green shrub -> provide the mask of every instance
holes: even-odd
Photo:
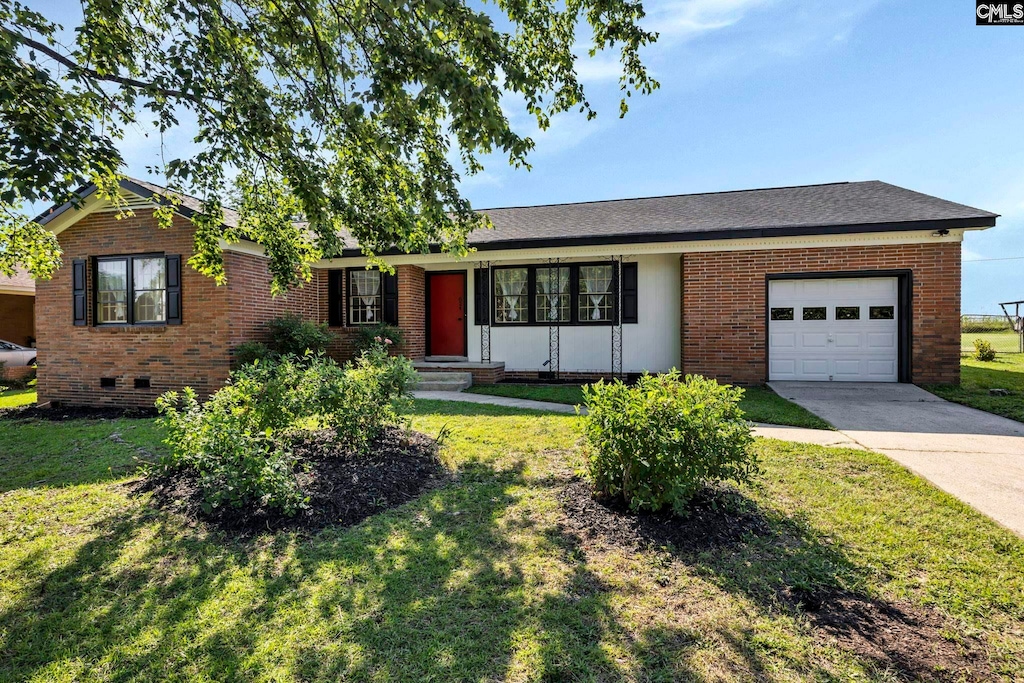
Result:
[[[758,471],[754,453],[749,447],[752,442],[750,428],[738,406],[743,391],[699,376],[681,377],[677,370],[663,375],[644,375],[632,388],[617,380],[610,383],[600,382],[584,387],[584,397],[589,413],[582,419],[586,446],[586,473],[597,491],[607,495],[622,496],[632,509],[657,511],[668,505],[675,513],[682,513],[687,503],[702,486],[717,480],[746,481]]]
[[[383,344],[393,349],[404,341],[404,335],[400,328],[386,323],[379,323],[374,325],[359,327],[355,340],[357,352],[361,353],[370,349],[376,345]]]
[[[268,324],[271,340],[269,345],[271,350],[280,355],[292,354],[300,357],[308,352],[317,353],[325,352],[333,337],[326,324],[319,324],[304,319],[294,313],[271,320]]]
[[[157,470],[163,472],[191,471],[197,476],[206,513],[222,506],[238,507],[249,506],[275,509],[292,516],[302,507],[305,498],[295,477],[296,460],[287,447],[282,428],[288,424],[282,412],[283,391],[273,364],[257,363],[242,368],[233,374],[231,383],[216,392],[204,405],[189,386],[180,395],[176,392],[168,392],[157,399],[171,452],[158,461]]]
[[[332,428],[339,442],[353,449],[364,450],[385,427],[396,424],[415,377],[410,360],[388,356],[383,344],[359,357],[355,363],[342,366],[320,354],[257,360],[232,372],[229,383],[202,405],[191,388],[162,395],[157,401],[171,452],[156,463],[156,473],[189,472],[197,476],[207,513],[222,506],[267,508],[294,515],[307,500],[295,476],[300,466],[288,445],[304,430]]]
[[[973,356],[976,360],[983,361],[993,361],[996,357],[996,352],[990,342],[984,339],[979,338],[974,341],[974,351]]]
[[[245,365],[249,365],[258,360],[266,360],[271,358],[274,354],[266,344],[256,341],[246,341],[235,347],[233,351],[233,356],[234,366],[237,368]]]

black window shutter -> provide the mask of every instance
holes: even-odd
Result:
[[[490,289],[490,277],[489,269],[478,268],[474,272],[475,281],[474,284],[474,317],[475,325],[482,325],[490,323],[489,317]]]
[[[83,326],[87,325],[87,304],[86,281],[86,267],[87,261],[84,259],[74,259],[72,266],[73,288],[73,320],[75,326]]]
[[[398,325],[398,278],[397,273],[393,274],[382,272],[383,306],[383,322],[393,325]]]
[[[622,323],[626,324],[633,323],[638,323],[638,263],[622,263],[622,291],[621,295],[622,307]]]
[[[167,313],[166,322],[170,325],[182,325],[181,269],[181,255],[166,256],[166,279]]]
[[[344,326],[345,322],[344,305],[344,280],[346,271],[342,270],[330,270],[328,273],[328,324],[332,327],[339,327]]]

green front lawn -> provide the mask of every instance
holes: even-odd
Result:
[[[799,406],[779,396],[768,387],[750,387],[745,389],[741,405],[748,419],[755,422],[821,429],[832,429],[831,425]],[[475,385],[466,390],[472,393],[551,402],[572,405],[577,405],[583,402],[582,389],[580,385],[540,385],[520,384]]]
[[[17,407],[32,404],[36,402],[36,389],[32,387],[20,389],[10,389],[0,393],[0,410],[7,408]]]
[[[192,524],[132,493],[132,468],[161,449],[159,429],[148,420],[0,423],[0,680],[55,681],[197,680],[311,681],[746,680],[785,681],[896,680],[896,674],[843,650],[777,597],[785,587],[842,586],[878,597],[926,605],[948,618],[948,639],[978,636],[1005,680],[1024,678],[1024,541],[878,454],[757,440],[764,476],[743,492],[766,517],[771,531],[736,545],[688,555],[663,549],[638,551],[603,542],[584,542],[564,532],[558,494],[579,463],[575,417],[453,402],[417,402],[411,425],[429,434],[449,431],[445,460],[458,475],[452,483],[352,528],[309,533],[277,532],[246,539]]]
[[[475,385],[465,390],[471,393],[550,402],[571,405],[578,405],[583,403],[582,385],[510,384],[497,384],[495,385]]]
[[[968,358],[961,359],[961,384],[957,386],[925,386],[924,388],[944,399],[1024,422],[1024,354],[1000,354],[993,362],[983,362]],[[1008,396],[994,396],[989,394],[989,389],[1005,389],[1012,393]]]

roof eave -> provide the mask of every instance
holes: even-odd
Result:
[[[995,226],[997,215],[964,218],[861,224],[848,224],[812,227],[804,226],[792,226],[761,228],[727,229],[699,231],[629,234],[549,238],[527,238],[478,242],[469,241],[469,245],[479,251],[487,251],[566,247],[595,246],[622,244],[632,244],[788,237],[905,231],[914,231],[962,229],[981,229]],[[338,257],[343,258],[364,256],[360,248],[347,248]],[[401,255],[405,253],[395,248],[379,255],[384,256]],[[439,253],[442,249],[433,245],[429,253]]]

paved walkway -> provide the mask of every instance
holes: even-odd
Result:
[[[1024,536],[1024,424],[943,400],[913,385],[901,384],[855,384],[792,382],[773,382],[769,385],[778,393],[831,423],[846,437],[870,450],[883,453],[1016,532]]]
[[[529,409],[570,414],[575,414],[575,407],[570,405],[473,393],[432,391],[413,391],[413,397],[420,399],[455,401],[495,405],[520,409]],[[827,446],[856,448],[861,450],[863,447],[842,434],[835,431],[762,424],[755,424],[754,434],[762,437]]]
[[[512,408],[537,410],[561,413],[575,414],[575,407],[571,405],[531,400],[462,392],[428,391],[412,391],[413,397],[419,399],[452,401],[496,405]]]

